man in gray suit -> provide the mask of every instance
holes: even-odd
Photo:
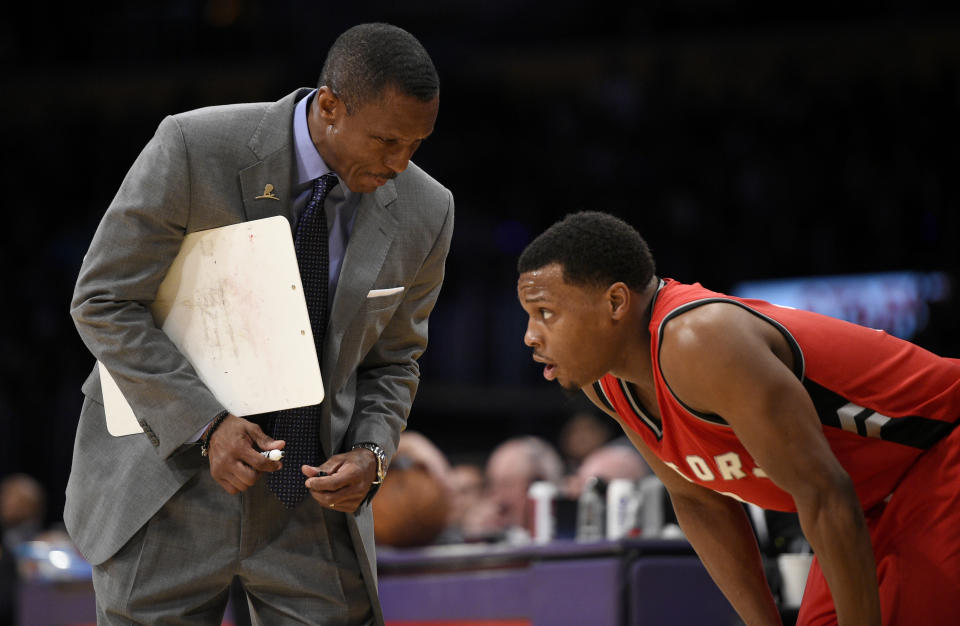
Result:
[[[430,56],[410,33],[387,24],[364,24],[344,32],[329,50],[317,90],[300,89],[276,102],[204,108],[166,118],[130,170],[106,212],[83,262],[71,307],[76,326],[90,351],[112,374],[145,432],[117,438],[108,434],[97,367],[83,385],[84,398],[63,516],[70,534],[93,567],[100,623],[220,623],[234,575],[243,581],[254,618],[265,623],[360,624],[384,622],[377,597],[371,499],[403,431],[419,380],[417,360],[427,345],[427,322],[441,287],[453,226],[453,195],[409,160],[433,129],[438,109],[439,83]],[[230,416],[151,317],[149,305],[187,233],[277,215],[287,216],[295,233],[305,293],[314,282],[327,289],[316,336],[326,396],[309,421],[315,461],[286,467],[259,454],[261,450],[295,449],[296,441],[276,435],[282,416]],[[300,227],[307,214],[325,217],[323,264],[299,247]],[[294,498],[281,501],[271,479],[292,470]]]

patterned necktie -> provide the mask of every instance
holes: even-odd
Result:
[[[298,221],[295,236],[295,249],[318,359],[322,359],[322,351],[327,319],[329,268],[329,240],[324,201],[328,193],[339,181],[334,175],[328,174],[314,180],[312,194]],[[273,438],[285,440],[286,444],[282,469],[268,475],[267,485],[288,509],[294,508],[303,498],[307,491],[304,482],[306,478],[301,471],[302,464],[314,466],[319,465],[319,436],[320,404],[276,412],[272,432]]]

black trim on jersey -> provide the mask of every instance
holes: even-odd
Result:
[[[637,396],[633,392],[629,384],[624,380],[617,378],[619,384],[633,411],[636,415],[654,434],[658,440],[662,439],[662,424],[661,420],[650,415]]]
[[[662,422],[658,419],[653,417],[647,413],[642,404],[629,387],[628,383],[616,377],[613,377],[617,382],[625,396],[628,404],[636,417],[640,422],[647,426],[658,440],[662,440]],[[599,380],[592,385],[602,403],[614,413],[619,414],[614,407],[613,400],[607,394]]]
[[[718,297],[711,297],[690,302],[673,309],[662,319],[658,329],[658,359],[657,366],[668,389],[679,404],[693,416],[710,423],[722,425],[730,425],[723,418],[715,414],[701,412],[685,404],[673,391],[663,374],[660,364],[660,352],[662,345],[664,327],[668,321],[692,309],[708,303],[722,302],[736,305],[766,321],[779,330],[786,340],[794,357],[794,374],[802,381],[804,376],[805,364],[803,354],[799,344],[786,327],[779,322],[760,312],[755,310],[740,302],[728,298]]]
[[[812,399],[822,424],[858,434],[921,449],[928,449],[945,437],[958,425],[958,421],[949,422],[918,416],[908,416],[896,418],[887,417],[871,409],[860,407],[839,394],[808,379],[802,383]]]
[[[592,384],[595,393],[605,407],[614,413],[618,413],[614,407],[611,402],[607,397],[602,385],[600,381],[597,381]]]

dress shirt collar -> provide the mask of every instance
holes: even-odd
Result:
[[[313,91],[297,103],[294,114],[294,141],[297,170],[297,185],[304,185],[319,177],[332,172],[321,156],[311,139],[307,122],[308,108],[317,90]]]

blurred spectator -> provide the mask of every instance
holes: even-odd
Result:
[[[424,467],[436,478],[443,483],[445,489],[450,489],[450,465],[444,453],[428,438],[418,431],[405,430],[400,436],[396,458],[409,460]]]
[[[577,498],[580,494],[588,478],[597,477],[607,482],[620,478],[638,480],[652,473],[640,454],[631,444],[615,442],[603,446],[590,453],[583,461],[575,473],[567,477],[564,486],[566,497]]]
[[[495,508],[495,516],[494,520],[496,528],[508,532],[526,528],[527,516],[527,494],[530,484],[536,481],[546,481],[554,483],[559,487],[563,476],[563,464],[559,454],[553,446],[541,438],[530,436],[511,438],[500,444],[492,453],[486,465],[486,472],[488,492]]]
[[[43,530],[46,508],[46,493],[40,482],[27,474],[17,473],[9,476],[0,481],[0,526],[3,530],[3,547],[12,551],[18,544],[35,539]]]
[[[604,445],[612,436],[614,432],[609,418],[601,417],[589,410],[575,412],[564,424],[559,435],[559,449],[565,461],[568,472],[575,472],[587,455]]]
[[[12,626],[17,623],[17,597],[18,575],[16,557],[5,545],[0,544],[0,626]]]
[[[487,523],[484,518],[493,520],[493,507],[485,505],[485,480],[482,466],[471,463],[460,463],[452,466],[449,473],[449,482],[451,486],[451,496],[448,520],[449,541],[468,541],[482,538],[493,523]]]
[[[391,462],[385,480],[373,502],[375,540],[379,544],[397,547],[414,547],[434,543],[446,528],[452,491],[449,482],[449,464],[442,452],[426,437],[414,431],[404,431],[400,437],[397,454]]]
[[[12,625],[17,622],[17,587],[20,577],[15,548],[20,544],[35,539],[43,529],[46,507],[46,493],[41,484],[28,474],[13,474],[0,481],[0,530],[2,534],[0,545],[0,626]]]

